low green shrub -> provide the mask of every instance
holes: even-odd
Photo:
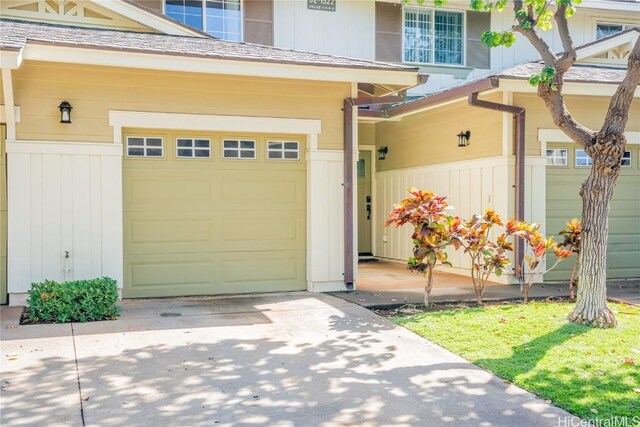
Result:
[[[58,323],[95,321],[116,319],[119,314],[117,281],[108,277],[60,283],[48,280],[40,283],[34,283],[28,293],[29,317],[31,322],[54,322]]]

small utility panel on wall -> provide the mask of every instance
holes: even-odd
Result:
[[[336,0],[307,0],[307,8],[313,10],[327,11],[336,12]]]

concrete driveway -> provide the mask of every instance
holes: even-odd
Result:
[[[3,307],[1,382],[1,426],[228,426],[232,425],[309,426],[425,426],[446,425],[519,426],[555,426],[570,415],[450,353],[352,303],[326,295],[299,293],[233,298],[210,298],[124,301],[121,320],[83,324],[15,326],[12,310]]]

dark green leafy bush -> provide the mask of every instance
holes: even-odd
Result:
[[[83,322],[116,319],[119,315],[117,282],[113,279],[107,277],[103,278],[60,283],[48,280],[40,283],[34,283],[30,289],[27,302],[29,306],[29,318],[31,322],[54,322],[58,323],[75,322]]]

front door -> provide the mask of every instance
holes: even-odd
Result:
[[[357,192],[358,196],[358,253],[362,255],[369,255],[372,253],[371,232],[371,223],[372,205],[371,190],[372,184],[371,151],[360,151],[357,170],[358,186]]]

